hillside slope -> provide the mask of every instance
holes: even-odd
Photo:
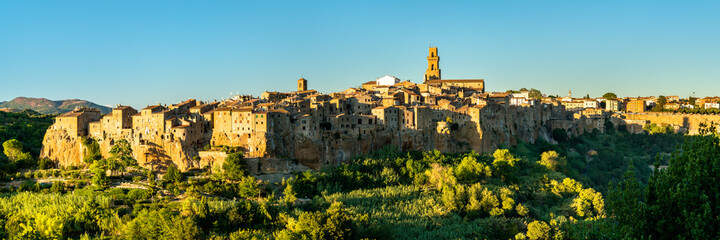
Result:
[[[54,101],[43,98],[34,98],[19,97],[7,102],[0,102],[0,108],[19,109],[19,110],[30,109],[37,112],[45,114],[59,114],[71,111],[77,107],[90,107],[99,109],[103,114],[110,113],[111,108],[93,103],[85,100],[73,99]]]

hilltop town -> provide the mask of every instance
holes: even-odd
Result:
[[[553,135],[558,129],[570,136],[594,130],[604,131],[609,123],[639,134],[650,123],[668,127],[677,132],[696,133],[700,123],[707,121],[720,121],[716,111],[720,98],[681,99],[677,96],[624,98],[615,96],[599,98],[574,98],[570,92],[566,97],[542,96],[536,89],[502,92],[486,92],[484,79],[442,79],[437,48],[431,47],[427,58],[428,64],[422,84],[406,81],[387,75],[340,92],[325,94],[308,88],[310,82],[303,78],[297,80],[297,92],[265,92],[258,97],[240,95],[220,102],[203,102],[192,99],[168,106],[154,105],[138,110],[128,106],[118,106],[106,115],[94,108],[80,108],[58,116],[44,138],[41,156],[63,165],[81,165],[86,148],[83,144],[83,138],[92,138],[99,143],[103,155],[107,155],[115,142],[124,139],[130,141],[135,159],[142,165],[153,166],[172,163],[184,170],[195,168],[209,168],[222,162],[225,156],[224,147],[238,147],[249,158],[292,159],[307,167],[314,168],[341,163],[355,156],[390,146],[404,150],[438,150],[446,152],[463,152],[467,151],[490,152],[502,146],[512,146],[520,141],[533,142],[538,139],[553,142]],[[687,111],[699,106],[703,111]],[[263,166],[257,165],[258,171],[263,171]]]

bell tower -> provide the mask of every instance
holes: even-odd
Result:
[[[307,80],[303,78],[302,78],[297,81],[297,91],[306,91],[307,89]]]
[[[441,72],[439,67],[439,63],[438,48],[436,47],[430,47],[429,50],[429,56],[427,57],[428,63],[428,67],[424,76],[424,81],[441,79]]]

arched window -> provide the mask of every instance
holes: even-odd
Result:
[[[434,64],[431,64],[431,70],[434,70]]]

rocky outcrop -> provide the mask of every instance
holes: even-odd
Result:
[[[345,162],[352,158],[388,146],[394,146],[403,151],[417,150],[424,151],[436,149],[443,152],[464,152],[473,150],[479,152],[489,152],[501,147],[509,147],[521,141],[533,142],[539,138],[549,139],[546,125],[550,117],[551,107],[510,107],[492,104],[480,109],[477,116],[463,116],[455,123],[441,121],[436,123],[434,128],[420,129],[399,129],[380,126],[377,130],[361,134],[357,131],[327,130],[312,135],[304,134],[299,131],[279,131],[250,134],[230,134],[214,132],[208,143],[214,146],[229,146],[240,147],[246,158],[266,158],[295,160],[300,164],[314,169]],[[137,140],[130,134],[126,138],[131,144],[134,156],[140,165],[154,168],[172,163],[184,170],[192,168],[217,167],[224,159],[225,155],[215,152],[198,152],[198,148],[207,144],[189,144],[178,139],[164,138]],[[57,162],[61,165],[83,165],[84,148],[81,138],[74,138],[63,131],[51,126],[44,138],[42,156]],[[108,157],[112,144],[119,139],[101,138],[97,139],[104,157]]]
[[[43,140],[43,145],[40,156],[42,158],[48,158],[56,162],[62,166],[79,166],[84,165],[83,158],[85,152],[85,148],[79,138],[70,136],[65,130],[59,130],[55,129],[51,126],[46,133]]]
[[[550,117],[550,110],[542,107],[506,107],[502,105],[492,105],[482,109],[476,121],[469,121],[455,125],[444,122],[438,122],[435,129],[386,129],[365,134],[356,134],[338,131],[325,131],[316,137],[309,137],[303,134],[296,133],[284,135],[266,134],[266,141],[250,144],[260,150],[264,149],[264,156],[296,159],[303,165],[316,169],[326,165],[332,165],[345,162],[353,157],[366,154],[390,145],[404,151],[414,150],[425,151],[436,149],[443,152],[464,152],[473,150],[479,152],[489,152],[503,146],[508,147],[521,141],[528,142],[533,142],[540,138],[550,141],[546,125]],[[233,144],[239,141],[223,140],[224,143]],[[255,149],[250,149],[250,153],[254,152],[258,153]]]
[[[197,157],[198,153],[195,146],[188,145],[179,140],[138,141],[140,140],[127,139],[130,143],[134,157],[141,166],[154,168],[172,163],[178,166],[178,168],[185,170],[192,168],[201,168],[205,166]],[[83,157],[87,148],[82,144],[82,137],[75,137],[71,136],[64,130],[55,128],[54,125],[49,128],[44,137],[40,157],[49,159],[57,163],[62,166],[84,166]],[[110,150],[117,139],[101,138],[96,140],[98,141],[102,155],[106,158],[110,156]]]

